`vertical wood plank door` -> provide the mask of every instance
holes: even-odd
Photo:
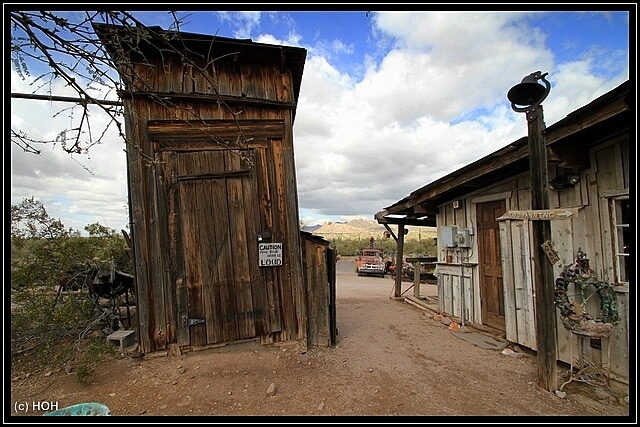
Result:
[[[257,236],[261,229],[258,180],[256,176],[257,149],[174,152],[178,194],[177,201],[173,207],[177,223],[172,237],[183,264],[182,268],[186,287],[186,324],[181,326],[188,328],[189,344],[195,346],[227,342],[254,337],[267,333],[268,317],[266,287],[258,268]]]
[[[499,236],[499,224],[496,219],[504,214],[506,210],[505,201],[501,200],[478,204],[477,210],[478,250],[482,323],[505,332],[505,310],[503,282]]]

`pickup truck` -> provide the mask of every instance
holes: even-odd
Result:
[[[358,251],[356,259],[356,271],[358,276],[371,275],[382,277],[384,277],[386,268],[383,255],[383,250],[378,248],[363,248]]]

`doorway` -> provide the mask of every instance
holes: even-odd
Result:
[[[481,203],[477,205],[478,255],[480,282],[480,292],[482,323],[488,326],[505,332],[505,314],[503,280],[501,258],[499,223],[497,219],[506,212],[506,204],[504,200]]]

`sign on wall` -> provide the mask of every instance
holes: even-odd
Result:
[[[505,220],[509,219],[524,220],[558,220],[569,219],[577,215],[579,209],[575,208],[556,208],[558,209],[535,210],[510,210],[496,220]]]
[[[259,243],[259,267],[265,267],[282,266],[282,243]]]

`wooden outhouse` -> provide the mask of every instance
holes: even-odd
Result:
[[[292,130],[307,50],[215,36],[166,31],[158,27],[130,28],[101,24],[94,28],[114,62],[123,85],[118,94],[124,104],[131,234],[135,264],[138,340],[143,352],[171,349],[186,350],[254,340],[266,344],[294,341],[305,348],[309,345],[329,346],[335,343],[335,316],[333,312],[335,277],[331,277],[335,255],[326,242],[311,239],[300,232]]]
[[[506,340],[538,351],[532,270],[532,225],[534,221],[549,221],[550,239],[544,242],[546,257],[540,261],[552,264],[554,280],[543,284],[554,289],[554,305],[544,308],[556,312],[557,360],[571,364],[578,360],[584,366],[593,365],[623,386],[629,382],[629,329],[635,322],[629,308],[629,294],[633,292],[629,267],[633,264],[632,215],[630,195],[631,179],[629,166],[630,124],[634,122],[630,110],[629,82],[627,81],[542,131],[547,150],[547,173],[549,181],[544,187],[550,205],[548,210],[531,210],[528,138],[522,138],[495,152],[415,191],[403,199],[377,213],[375,217],[382,224],[437,226],[438,230],[438,258],[436,270],[438,281],[438,310],[471,325],[483,326],[502,333]],[[572,317],[587,315],[614,329],[604,336],[578,333],[566,324],[572,321],[561,308],[563,298],[576,305]],[[575,268],[585,262],[588,268]]]

